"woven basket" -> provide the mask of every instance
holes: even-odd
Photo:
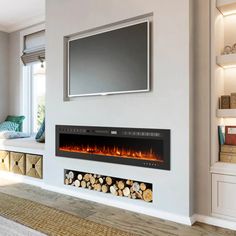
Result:
[[[17,174],[25,175],[25,155],[24,153],[10,152],[10,171]]]

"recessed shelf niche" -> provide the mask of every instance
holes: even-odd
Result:
[[[218,65],[225,69],[230,68],[236,68],[236,54],[225,54],[227,55],[223,55],[217,56],[216,61]]]
[[[236,118],[236,109],[217,109],[217,117],[220,118]]]
[[[236,0],[217,0],[216,5],[219,11],[225,16],[229,15],[234,14],[236,13]]]

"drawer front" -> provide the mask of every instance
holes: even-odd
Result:
[[[236,176],[213,174],[212,177],[212,213],[214,214],[218,214],[223,215],[228,217],[232,217],[236,219]]]
[[[9,171],[10,169],[10,155],[8,151],[0,151],[0,170]]]
[[[28,154],[26,154],[26,175],[31,177],[38,178],[42,179],[42,156],[38,155]]]
[[[17,174],[25,175],[25,155],[24,153],[10,152],[10,171]]]

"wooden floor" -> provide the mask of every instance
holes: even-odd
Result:
[[[132,232],[144,236],[209,236],[207,235],[216,236],[224,235],[229,236],[236,236],[236,231],[227,230],[221,228],[198,223],[191,227],[143,215],[103,205],[56,193],[40,189],[40,188],[24,184],[15,183],[1,179],[0,182],[0,192],[20,197],[41,203],[70,213],[80,217],[84,218],[110,226],[116,227],[125,231]]]

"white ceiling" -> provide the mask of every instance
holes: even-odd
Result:
[[[45,0],[0,0],[0,31],[11,32],[28,27],[29,26],[42,22],[45,20]]]

